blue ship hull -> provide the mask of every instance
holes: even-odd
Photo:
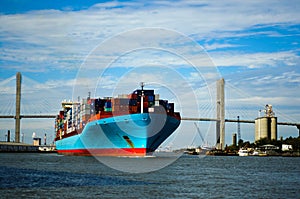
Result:
[[[56,141],[56,148],[58,153],[72,155],[85,155],[108,156],[144,156],[153,152],[158,148],[160,144],[166,140],[178,127],[180,124],[180,118],[168,115],[156,113],[139,113],[135,114],[130,114],[95,120],[88,123],[80,134],[76,134]]]

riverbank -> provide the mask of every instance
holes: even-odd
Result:
[[[37,152],[43,152],[56,153],[55,148],[55,146],[51,145],[41,145],[35,146],[37,145],[32,145],[24,143],[6,142],[0,142],[0,152],[11,153],[20,153],[25,152],[23,153],[30,152],[28,153]]]
[[[298,151],[279,152],[277,152],[279,151],[261,151],[254,153],[250,152],[245,155],[246,156],[257,156],[262,157],[271,156],[288,157],[300,157],[300,152]],[[215,156],[239,156],[239,155],[238,151],[233,151],[235,152],[230,151],[218,150],[212,150],[207,152],[206,151],[206,155]]]

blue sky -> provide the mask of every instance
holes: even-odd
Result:
[[[29,81],[34,80],[35,89],[43,88],[42,97],[49,104],[56,104],[63,99],[68,99],[72,94],[73,86],[80,70],[102,44],[118,36],[121,38],[128,31],[146,28],[157,28],[175,32],[192,40],[201,46],[216,68],[212,79],[204,74],[204,79],[210,84],[222,75],[225,79],[226,85],[228,112],[225,116],[232,118],[245,112],[245,119],[254,119],[257,115],[257,110],[267,103],[273,104],[280,121],[300,122],[300,56],[300,9],[298,1],[173,1],[57,1],[42,1],[1,0],[0,8],[0,83],[15,75],[19,70]],[[172,67],[191,84],[195,92],[205,96],[205,88],[199,88],[199,74],[185,62],[174,55],[157,51],[144,51],[140,50],[121,56],[106,73],[103,85],[97,85],[97,88],[110,89],[114,87],[116,81],[126,74],[134,75],[135,69],[145,63],[144,68],[160,65]],[[280,137],[297,136],[297,130],[293,128],[287,128],[278,133]],[[5,94],[14,85],[2,83],[1,96]],[[253,134],[252,130],[244,130],[244,139],[253,141]],[[152,82],[160,81],[159,76],[144,75],[142,77]],[[236,127],[228,125],[227,143],[231,142],[231,135]],[[28,129],[28,136],[34,128],[24,123],[23,127]],[[11,127],[1,122],[1,129],[6,129]],[[121,45],[110,46],[115,48],[110,52],[115,52]],[[172,82],[177,80],[168,75],[168,81]],[[168,44],[177,49],[176,42]],[[209,131],[209,127],[203,127],[203,132]],[[202,111],[212,114],[214,107],[212,111],[206,110]],[[206,107],[215,106],[209,102]],[[44,127],[49,129],[52,123]],[[96,72],[94,78],[100,77]],[[187,109],[182,112],[190,114]],[[124,45],[126,41],[119,40]],[[182,50],[188,47],[183,45]],[[43,93],[47,88],[49,92]],[[57,93],[57,98],[52,97]],[[5,102],[0,102],[5,106]]]

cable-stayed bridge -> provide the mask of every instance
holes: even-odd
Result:
[[[57,112],[60,108],[61,99],[66,99],[66,96],[71,96],[72,92],[61,92],[51,88],[51,82],[46,86],[39,83],[25,76],[23,78],[19,73],[16,75],[0,82],[0,95],[1,99],[0,110],[0,119],[15,119],[15,141],[20,143],[20,119],[48,119],[55,118]],[[221,143],[224,147],[225,127],[225,123],[254,123],[254,120],[257,116],[257,109],[263,106],[260,104],[252,104],[246,101],[243,103],[237,103],[237,100],[242,101],[247,99],[247,94],[228,84],[226,84],[226,95],[231,96],[226,98],[226,106],[224,99],[224,88],[219,89],[215,85],[208,85],[214,96],[211,97],[217,102],[209,103],[204,102],[199,105],[199,109],[201,114],[199,117],[189,117],[182,114],[182,121],[192,121],[196,122],[203,121],[216,123],[217,137],[221,137]],[[296,126],[300,131],[300,123],[294,122],[278,122],[277,125]],[[287,120],[293,121],[293,118],[283,114],[278,114]],[[246,118],[248,119],[235,119],[237,115],[241,118]],[[22,92],[21,89],[21,81],[22,83]],[[254,118],[252,120],[248,118]]]

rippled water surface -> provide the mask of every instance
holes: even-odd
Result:
[[[118,171],[108,167],[92,157],[63,156],[55,154],[22,153],[0,153],[0,198],[98,198],[300,198],[300,158],[276,157],[217,157],[209,156],[205,157],[191,156],[182,156],[173,163],[159,170],[145,173],[131,173]],[[133,164],[124,164],[129,161],[134,161],[137,168],[147,162],[152,165],[160,162],[169,157],[152,157],[150,158],[123,158],[121,162],[125,166]]]

